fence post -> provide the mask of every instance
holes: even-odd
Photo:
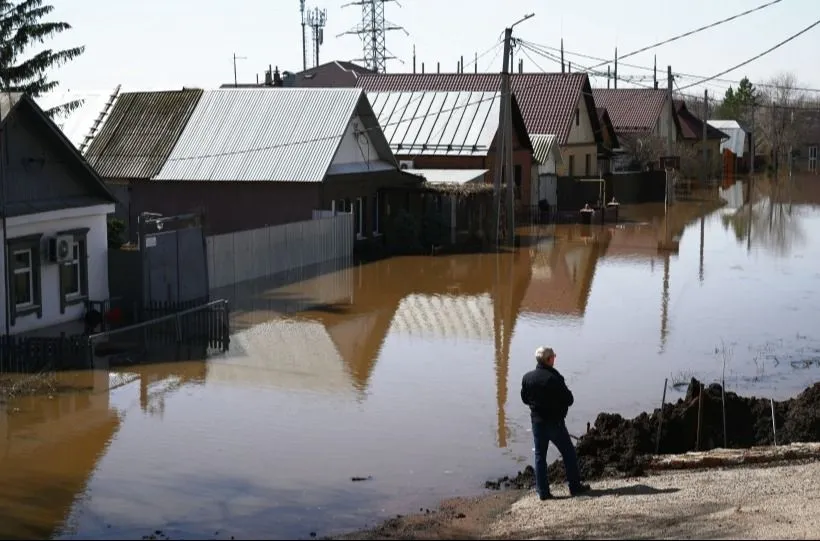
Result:
[[[179,313],[177,311],[175,319],[176,335],[176,339],[177,343],[181,343],[182,341],[182,332]]]

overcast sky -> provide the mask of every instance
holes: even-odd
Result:
[[[184,86],[213,87],[233,81],[233,53],[246,58],[237,61],[239,82],[253,82],[270,63],[283,70],[300,71],[302,64],[299,0],[55,0],[54,18],[71,24],[74,28],[60,36],[52,46],[86,45],[86,53],[54,74],[63,89],[80,92],[107,89],[121,83],[125,89],[170,89]],[[515,27],[516,37],[549,47],[558,47],[563,36],[565,51],[612,59],[616,45],[621,55],[762,4],[766,0],[690,0],[684,3],[655,0],[573,0],[569,1],[511,0],[493,2],[477,0],[403,0],[386,3],[387,20],[409,31],[388,33],[387,48],[405,63],[388,61],[388,72],[412,71],[412,47],[429,72],[441,61],[442,71],[454,71],[462,54],[467,62],[496,44],[505,26],[534,11],[535,17]],[[763,51],[820,18],[820,0],[786,0],[758,12],[623,61],[651,68],[656,53],[660,73],[671,63],[673,71],[700,76],[713,75]],[[763,81],[780,71],[793,71],[805,87],[820,88],[820,26],[772,53],[724,77],[735,81],[745,75],[754,81]],[[336,36],[358,25],[362,13],[359,6],[342,7],[346,0],[308,0],[307,6],[327,9],[326,41],[320,52],[320,61],[357,59],[362,56],[361,40],[356,35]],[[523,55],[525,71],[560,71],[558,63],[530,52],[537,65]],[[479,60],[480,71],[499,71],[502,63],[498,48]],[[642,84],[651,84],[651,72],[622,66],[619,74],[649,76]],[[573,64],[590,65],[596,62],[567,54]],[[728,84],[712,83],[709,91],[723,93]],[[592,80],[594,86],[607,86],[604,78]],[[677,83],[680,87],[697,80],[682,78]],[[686,91],[702,96],[703,86]]]

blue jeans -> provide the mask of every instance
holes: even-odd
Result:
[[[552,442],[559,451],[562,457],[570,490],[574,491],[581,483],[577,456],[575,448],[570,438],[565,422],[539,422],[533,421],[532,426],[535,449],[535,463],[536,489],[539,496],[544,497],[550,493],[546,459],[549,443]]]

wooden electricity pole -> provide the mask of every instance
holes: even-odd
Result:
[[[707,180],[708,174],[707,136],[708,103],[708,89],[704,89],[703,121],[702,134],[702,153],[703,169],[701,175],[702,187],[705,188]]]
[[[494,186],[495,190],[495,205],[497,217],[496,224],[496,239],[500,240],[499,236],[501,207],[501,185],[502,175],[507,186],[506,193],[508,201],[507,208],[507,228],[506,239],[509,244],[514,244],[515,234],[515,188],[512,134],[512,97],[510,75],[512,52],[512,30],[514,26],[534,16],[534,14],[528,14],[505,30],[503,66],[501,80],[501,101],[499,109],[499,125],[496,140],[496,165]]]

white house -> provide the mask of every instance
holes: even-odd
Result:
[[[63,331],[69,334],[83,330],[81,320],[86,310],[86,301],[108,299],[107,215],[114,211],[115,198],[63,133],[31,98],[18,94],[3,94],[0,98],[0,128],[5,141],[3,161],[5,166],[0,177],[0,215],[3,239],[0,243],[0,262],[4,278],[0,284],[0,297],[4,301],[0,322],[2,333],[13,334],[41,330],[38,334]]]

